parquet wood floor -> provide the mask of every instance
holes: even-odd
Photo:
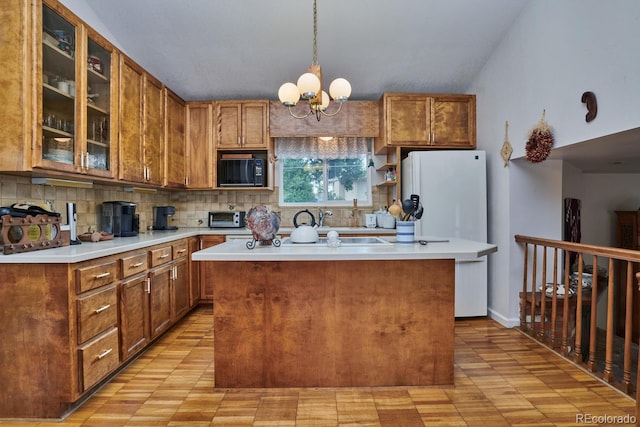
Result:
[[[576,426],[603,416],[635,416],[635,402],[517,331],[505,328],[490,319],[456,321],[455,383],[454,387],[324,388],[225,390],[213,389],[213,355],[212,308],[205,306],[199,308],[181,322],[62,422],[12,422],[0,424],[11,426],[145,426],[393,426]]]

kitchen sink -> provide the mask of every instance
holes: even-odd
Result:
[[[363,246],[385,244],[389,244],[391,243],[379,237],[371,236],[359,236],[355,237],[339,237],[341,245],[358,246]],[[328,240],[326,237],[320,237],[317,243],[295,243],[291,241],[291,238],[286,238],[282,241],[284,245],[318,245],[327,244]]]

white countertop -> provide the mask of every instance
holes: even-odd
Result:
[[[204,227],[196,228],[183,228],[173,231],[157,231],[141,233],[137,236],[131,237],[116,237],[111,240],[103,241],[95,243],[86,241],[81,244],[7,255],[0,254],[0,264],[7,263],[28,263],[35,264],[58,263],[74,263],[134,250],[165,243],[184,238],[202,235],[219,235],[235,237],[251,237],[251,231],[245,228],[236,228],[212,229]],[[336,230],[342,234],[395,234],[395,230],[391,229],[368,228],[362,227],[355,228],[347,227],[323,227],[318,230],[321,235],[325,234],[329,230]],[[289,234],[293,228],[283,227],[278,231],[282,234]]]
[[[334,248],[322,243],[316,244],[282,244],[278,247],[257,245],[254,249],[247,248],[246,244],[250,239],[234,239],[218,245],[193,253],[192,260],[197,261],[316,261],[339,260],[396,260],[419,259],[446,259],[469,260],[484,256],[497,251],[497,246],[485,243],[453,238],[445,240],[441,238],[418,237],[428,241],[427,245],[422,245],[418,243],[395,243],[395,236],[384,237],[391,244],[349,245],[344,245]]]

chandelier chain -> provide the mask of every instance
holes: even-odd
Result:
[[[314,0],[313,11],[313,59],[312,64],[314,65],[318,65],[318,60],[317,37],[317,9],[316,0]]]

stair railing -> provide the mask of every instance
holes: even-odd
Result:
[[[631,357],[638,347],[633,341],[633,333],[640,325],[635,325],[633,319],[633,299],[640,287],[640,273],[634,274],[640,267],[640,251],[568,242],[520,235],[515,235],[515,241],[522,244],[524,249],[523,283],[520,295],[520,329],[553,350],[583,367],[596,376],[632,396],[640,378],[640,360]],[[604,323],[605,338],[598,333],[598,300],[606,294],[607,302]],[[624,292],[624,306],[616,307],[625,313],[616,315],[615,300],[617,292]],[[589,267],[591,271],[592,283],[590,288],[582,285]],[[624,337],[616,337],[616,328],[624,331]],[[637,366],[634,379],[631,373],[635,360]],[[624,318],[624,327],[615,324]],[[622,361],[614,359],[614,354],[621,355]],[[571,286],[571,280],[576,283],[575,290]],[[639,408],[640,414],[640,399],[636,396]]]

